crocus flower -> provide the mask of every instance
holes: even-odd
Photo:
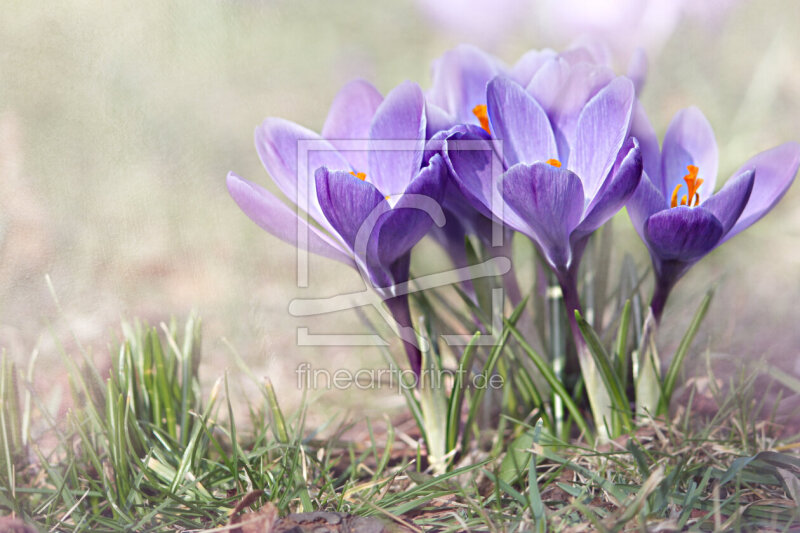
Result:
[[[514,65],[510,67],[496,57],[470,45],[461,45],[449,50],[432,63],[432,88],[426,93],[428,138],[432,138],[438,132],[462,124],[473,124],[488,128],[488,117],[486,113],[486,86],[495,76],[503,75],[525,87],[547,108],[562,90],[571,90],[569,86],[587,82],[585,78],[596,78],[590,85],[597,88],[609,82],[614,77],[609,50],[599,41],[583,40],[558,53],[550,49],[531,50],[522,55]],[[646,61],[642,56],[637,56],[637,64],[628,75],[637,85],[643,83],[647,68]]]
[[[615,77],[608,63],[610,55],[601,44],[587,41],[559,53],[552,50],[532,50],[523,55],[511,68],[496,58],[473,46],[462,45],[446,52],[433,63],[433,87],[426,95],[428,119],[428,135],[434,141],[442,141],[452,135],[463,136],[466,130],[461,125],[474,125],[490,132],[487,92],[487,84],[496,76],[503,76],[526,88],[547,112],[562,159],[566,162],[569,150],[567,139],[574,137],[578,116],[585,103]],[[494,250],[491,246],[491,224],[483,212],[463,208],[467,203],[457,187],[449,187],[445,197],[444,209],[448,214],[446,227],[434,230],[433,236],[447,250],[457,267],[466,261],[463,252],[464,235],[476,234],[494,255],[510,255],[511,234],[515,228],[511,224],[506,231],[502,247]],[[514,304],[521,299],[513,270],[505,275],[505,285]],[[526,143],[531,132],[519,131],[517,142]],[[646,67],[637,71],[638,83],[643,83]]]
[[[555,272],[566,273],[578,262],[584,240],[622,207],[636,187],[641,175],[641,157],[637,141],[629,137],[634,99],[634,88],[630,80],[622,77],[615,78],[598,89],[591,77],[584,80],[567,74],[564,82],[571,92],[550,96],[549,108],[544,107],[520,85],[506,77],[496,77],[487,87],[488,133],[484,128],[468,127],[450,136],[445,144],[445,156],[452,174],[461,191],[482,214],[497,217],[510,227],[525,234],[537,244]],[[490,146],[490,140],[502,140],[503,172],[502,176],[492,175],[492,150],[458,150],[460,140],[483,140]],[[499,187],[503,201],[496,202],[493,187]]]
[[[575,319],[575,311],[581,309],[576,276],[581,256],[590,235],[621,208],[636,188],[642,173],[642,161],[638,142],[629,135],[634,110],[635,90],[630,79],[618,77],[602,83],[605,70],[589,68],[583,62],[575,67],[560,61],[551,72],[552,87],[534,77],[527,87],[542,91],[539,96],[546,106],[515,81],[501,76],[491,81],[487,88],[487,127],[468,126],[447,138],[444,153],[451,174],[463,193],[482,214],[499,218],[504,224],[528,236],[537,246],[558,278],[577,350],[577,357],[595,419],[600,429],[611,416],[609,396],[600,383],[595,366]],[[486,142],[488,150],[460,150],[459,145],[465,140]],[[500,148],[502,155],[501,175],[497,174],[497,162],[490,148]],[[567,360],[567,367],[576,368],[575,360]]]
[[[787,143],[756,155],[741,166],[718,192],[714,193],[718,164],[718,150],[711,126],[699,110],[693,107],[680,111],[669,125],[659,152],[657,138],[645,119],[634,127],[643,145],[645,174],[627,206],[633,224],[649,250],[656,278],[655,290],[651,304],[654,317],[658,322],[670,292],[678,280],[701,258],[766,215],[784,195],[793,181],[800,164],[800,143]]]
[[[228,191],[243,211],[262,228],[289,243],[296,244],[298,223],[307,227],[309,250],[359,269],[382,298],[397,322],[407,328],[412,327],[407,295],[396,286],[408,281],[410,250],[429,230],[435,217],[439,225],[444,224],[438,204],[442,198],[444,164],[440,155],[434,155],[422,166],[426,126],[424,98],[419,86],[409,82],[401,84],[384,98],[369,83],[358,80],[345,86],[334,101],[320,135],[286,120],[269,117],[256,131],[256,147],[262,162],[276,184],[292,204],[298,204],[300,185],[308,181],[308,214],[320,227],[307,224],[289,207],[267,190],[232,173],[227,178]],[[314,177],[309,181],[298,168],[298,142],[314,140],[316,145],[308,154],[308,170]],[[411,367],[419,373],[421,360],[420,352],[414,340],[403,337]],[[399,150],[379,145],[393,140],[403,143]]]

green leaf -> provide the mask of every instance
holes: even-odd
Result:
[[[455,449],[461,420],[461,410],[466,387],[465,384],[465,377],[471,372],[477,341],[481,336],[480,332],[476,332],[467,345],[462,355],[455,378],[452,391],[449,400],[447,418],[447,453]]]
[[[532,453],[531,448],[534,441],[534,429],[528,429],[517,437],[508,445],[506,453],[501,463],[498,471],[498,475],[501,480],[509,484],[514,482],[522,476],[528,468]]]
[[[521,316],[527,302],[527,296],[514,310],[509,318],[504,320],[506,325],[501,333],[500,338],[497,343],[492,348],[482,371],[482,383],[486,384],[488,381],[507,341],[511,330]],[[476,389],[470,400],[470,406],[467,419],[462,437],[462,450],[467,450],[470,430],[483,400],[486,390],[485,386]]]
[[[666,414],[670,403],[671,397],[677,381],[678,374],[694,338],[705,315],[708,310],[713,294],[713,290],[709,290],[701,303],[690,324],[671,362],[664,379],[663,384],[661,398],[659,405],[659,414]]]
[[[537,459],[536,454],[532,452],[528,466],[529,470],[528,475],[528,493],[529,507],[534,520],[537,533],[546,533],[547,527],[545,509],[538,486],[538,481],[536,468],[537,464]],[[534,429],[533,438],[533,442],[538,443],[540,439],[541,432],[543,424],[540,419]]]
[[[569,393],[565,388],[562,382],[558,380],[551,367],[527,342],[522,334],[511,323],[507,321],[507,327],[542,375],[550,386],[554,394],[559,396],[563,402],[567,410],[572,416],[579,428],[584,434],[588,441],[593,444],[594,438],[586,421]]]
[[[720,479],[721,486],[731,481],[738,475],[748,470],[760,475],[766,474],[768,478],[763,478],[760,482],[777,484],[784,482],[777,470],[782,469],[795,473],[796,477],[800,472],[800,459],[787,454],[769,451],[763,451],[753,456],[747,457],[742,457],[734,460],[730,467]]]
[[[629,431],[633,430],[632,416],[629,404],[625,395],[623,386],[620,382],[619,377],[614,371],[607,353],[595,331],[581,315],[579,311],[575,309],[575,316],[578,326],[599,371],[603,382],[610,397],[615,415],[621,417],[625,429]]]
[[[627,299],[623,309],[615,345],[616,347],[616,355],[617,373],[623,386],[627,383],[628,358],[627,343],[631,314],[631,301]]]
[[[266,393],[270,410],[272,416],[273,428],[276,438],[280,443],[285,444],[290,441],[285,420],[281,409],[273,386],[270,380],[266,379],[264,385],[264,390]],[[227,392],[227,380],[226,382],[226,394]]]

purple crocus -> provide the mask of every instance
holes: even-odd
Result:
[[[794,179],[800,164],[800,143],[787,143],[758,154],[742,165],[718,192],[714,193],[718,164],[718,151],[712,128],[699,109],[692,107],[679,112],[669,125],[660,152],[656,136],[646,120],[638,121],[634,129],[643,147],[645,174],[627,206],[633,224],[649,250],[656,277],[655,288],[651,304],[654,318],[659,321],[669,294],[678,280],[701,258],[757,221],[769,212],[785,194]]]
[[[520,85],[506,77],[496,77],[487,87],[489,134],[482,128],[469,126],[453,133],[445,143],[445,156],[452,174],[461,191],[482,214],[497,217],[510,227],[530,237],[538,246],[554,271],[565,276],[576,267],[588,236],[621,208],[635,189],[641,176],[641,156],[637,141],[629,137],[635,90],[629,79],[616,77],[601,88],[594,88],[594,79],[588,78],[582,83],[568,76],[573,92],[551,100],[552,107],[546,108]],[[502,141],[502,176],[492,175],[492,151],[488,147],[498,140]],[[462,140],[486,141],[488,150],[458,150],[458,144]],[[493,191],[498,186],[502,196],[498,203]]]
[[[445,143],[444,153],[450,172],[461,191],[483,215],[500,219],[507,226],[528,236],[537,246],[559,280],[577,351],[577,362],[586,381],[589,400],[597,421],[610,417],[608,394],[597,382],[597,372],[575,318],[575,311],[581,309],[577,287],[578,266],[589,236],[624,205],[637,186],[642,174],[642,160],[638,142],[629,136],[634,109],[635,91],[633,83],[624,76],[605,80],[606,69],[557,62],[550,72],[553,91],[544,80],[534,77],[528,87],[541,91],[538,98],[513,80],[500,76],[491,81],[487,88],[487,128],[467,126],[449,136]],[[487,150],[463,150],[458,147],[466,140],[486,143]],[[502,153],[501,173],[497,175],[496,157]],[[576,368],[575,361],[570,360],[566,367]]]
[[[448,51],[434,62],[432,70],[433,86],[426,95],[428,123],[428,136],[432,139],[431,146],[441,146],[442,140],[454,135],[461,137],[468,134],[465,125],[479,126],[489,133],[490,123],[487,95],[487,86],[491,80],[499,76],[505,77],[524,87],[546,112],[562,159],[567,161],[570,148],[567,138],[573,138],[580,112],[589,99],[615,77],[608,63],[609,54],[600,44],[587,42],[572,47],[559,54],[550,49],[528,51],[511,68],[495,57],[473,46],[462,45]],[[467,208],[468,203],[458,187],[449,186],[445,196],[444,209],[448,213],[447,224],[442,228],[434,228],[433,236],[448,252],[456,266],[463,266],[466,262],[464,251],[464,237],[470,234],[476,234],[493,255],[510,255],[511,236],[515,228],[512,224],[506,229],[503,247],[493,248],[491,240],[491,224],[484,211]],[[513,269],[505,275],[505,285],[513,304],[522,300]],[[518,143],[526,143],[534,132],[524,131],[524,126],[516,134]],[[644,69],[636,72],[640,83],[644,80]]]
[[[423,163],[426,123],[424,97],[419,87],[409,81],[399,85],[384,98],[368,82],[357,80],[345,86],[333,102],[321,135],[283,119],[269,118],[256,130],[256,147],[262,162],[276,184],[292,204],[298,204],[301,187],[308,180],[308,214],[319,226],[308,224],[291,208],[265,189],[232,173],[227,178],[228,191],[243,211],[262,228],[285,241],[296,245],[298,224],[307,226],[309,250],[357,268],[384,300],[395,320],[406,329],[412,327],[407,294],[397,286],[409,280],[410,249],[429,231],[434,219],[441,226],[443,216],[438,205],[442,198],[445,167],[441,156],[435,155]],[[301,141],[314,141],[314,148],[308,152],[308,169],[314,180],[307,179],[298,168],[298,147]],[[420,372],[421,356],[415,340],[404,337],[404,344],[413,371]]]

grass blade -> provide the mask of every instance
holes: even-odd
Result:
[[[694,338],[710,305],[713,295],[713,290],[709,290],[702,301],[689,326],[686,333],[681,341],[666,373],[663,383],[661,399],[659,406],[660,414],[666,414],[668,410],[669,405],[677,380],[678,374]]]

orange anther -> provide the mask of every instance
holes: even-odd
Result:
[[[678,203],[678,192],[682,186],[683,185],[679,184],[674,188],[672,195],[671,202],[671,204],[670,204],[672,208],[677,207]]]
[[[354,176],[363,181],[365,181],[366,177],[366,174],[362,172],[359,172],[357,173],[353,171],[350,171],[350,174]]]
[[[488,110],[486,105],[476,105],[472,110],[472,112],[478,119],[482,128],[488,133],[491,134],[489,126]]]
[[[697,177],[699,170],[698,166],[692,165],[687,166],[688,173],[683,178],[687,186],[688,190],[687,194],[682,196],[680,203],[680,205],[693,206],[699,205],[700,201],[698,190],[701,185],[703,184],[704,180]],[[678,206],[678,193],[682,186],[680,183],[673,190],[670,206],[674,208]]]

